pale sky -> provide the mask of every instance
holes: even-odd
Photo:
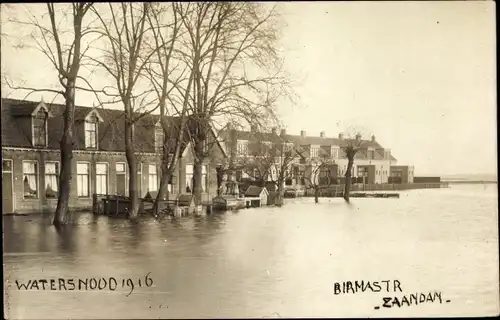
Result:
[[[391,149],[399,164],[415,165],[415,174],[496,173],[496,87],[495,2],[451,2],[312,2],[282,3],[287,26],[283,32],[282,46],[285,50],[287,67],[299,84],[294,88],[301,99],[297,106],[280,105],[281,118],[289,133],[299,134],[302,129],[309,135],[319,135],[320,131],[325,131],[327,136],[333,136],[353,125],[360,127],[373,134],[384,147]],[[2,69],[16,79],[23,79],[32,85],[54,76],[48,62],[39,53],[15,51],[6,42],[2,42]],[[92,105],[87,95],[80,94],[76,104]],[[22,98],[24,94],[14,93],[11,97]],[[29,99],[40,99],[42,95],[32,95]]]

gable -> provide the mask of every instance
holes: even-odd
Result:
[[[35,107],[31,114],[32,117],[36,116],[42,110],[46,112],[48,117],[53,117],[53,115],[50,111],[47,105],[42,101]]]
[[[99,122],[104,122],[104,120],[103,118],[97,110],[96,108],[95,108],[88,112],[85,118],[86,121],[90,120],[93,117],[97,118]]]

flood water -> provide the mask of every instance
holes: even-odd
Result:
[[[292,199],[282,208],[247,209],[232,213],[216,214],[207,217],[155,220],[148,217],[135,224],[129,221],[82,214],[75,216],[75,223],[59,233],[51,226],[48,218],[35,215],[3,218],[4,238],[5,315],[8,319],[165,318],[278,317],[479,316],[499,314],[498,230],[497,185],[457,185],[448,189],[416,190],[401,193],[401,199],[352,199],[352,205],[347,205],[340,199],[321,199],[318,205],[310,198]],[[33,279],[84,278],[115,277],[119,286],[114,290],[59,290],[41,289],[19,290],[15,281],[26,283]],[[403,292],[382,293],[362,292],[334,295],[334,282],[399,280]],[[383,304],[382,297],[434,291],[441,292],[443,303],[422,303],[418,305],[374,309]],[[133,292],[126,286],[122,288],[122,279],[128,278],[135,283]],[[150,287],[143,285],[147,273],[154,282]]]

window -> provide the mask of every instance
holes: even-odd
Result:
[[[37,114],[33,118],[33,145],[36,147],[47,147],[47,124],[48,114],[46,110],[41,107]]]
[[[248,153],[248,141],[246,140],[238,140],[237,143],[237,154],[240,155],[247,155]]]
[[[158,187],[157,186],[157,169],[155,164],[150,164],[148,167],[148,191],[150,192],[157,191]]]
[[[363,177],[365,173],[365,168],[363,167],[358,167],[357,169],[358,173],[357,176],[359,177]]]
[[[97,116],[93,113],[92,113],[85,123],[85,144],[86,148],[97,148],[97,126],[98,120]]]
[[[328,169],[324,168],[320,170],[319,175],[318,183],[321,185],[325,185],[329,183],[330,179],[330,172]]]
[[[186,164],[186,192],[191,193],[192,193],[193,189],[193,166],[192,164],[188,164],[187,166]]]
[[[96,193],[100,195],[107,195],[108,193],[108,164],[106,163],[96,163]]]
[[[2,172],[12,172],[12,160],[2,160]]]
[[[77,162],[77,196],[80,197],[90,197],[90,164],[85,162]]]
[[[38,198],[38,163],[35,161],[23,161],[23,190],[24,198]]]
[[[159,121],[155,128],[155,148],[156,152],[162,152],[163,147],[164,143],[164,134],[163,129]]]
[[[201,185],[201,191],[203,192],[207,192],[208,188],[207,181],[208,183],[207,176],[207,167],[206,165],[202,165]]]
[[[115,164],[116,176],[116,193],[117,195],[126,196],[127,194],[127,181],[126,168],[126,164],[122,162],[118,162]]]
[[[312,158],[316,158],[318,157],[320,148],[317,146],[311,146],[311,156]]]
[[[168,192],[172,192],[173,188],[173,180],[174,176],[172,174],[169,181],[168,180],[168,184],[167,186]]]
[[[205,139],[201,141],[202,145],[202,150],[203,154],[207,154],[209,152],[210,146],[212,142],[208,140],[210,136]]]
[[[370,159],[374,159],[374,150],[368,150],[368,158]]]
[[[332,147],[331,152],[332,158],[337,159],[339,156],[339,149],[335,147]]]
[[[193,184],[194,172],[194,168],[192,164],[188,164],[190,165],[186,165],[186,192],[193,192]],[[208,180],[207,179],[207,167],[206,165],[202,165],[201,170],[202,168],[201,181],[201,192],[206,192],[208,188],[207,187]]]
[[[137,166],[137,176],[136,187],[137,195],[142,198],[144,196],[142,193],[142,163],[138,163]]]
[[[45,195],[47,199],[56,198],[57,198],[58,194],[58,183],[59,167],[59,163],[57,162],[46,162],[45,165]]]

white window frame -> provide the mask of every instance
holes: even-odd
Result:
[[[316,145],[311,145],[310,150],[310,157],[313,158],[318,158],[319,156],[319,154],[321,147]]]
[[[148,164],[148,185],[147,192],[159,191],[158,190],[158,172],[156,163],[152,164],[150,164],[152,163]],[[155,169],[155,175],[154,173],[155,179],[156,188],[155,190],[151,190],[151,177],[153,176],[151,173],[151,168],[154,167]]]
[[[140,180],[139,181],[140,187],[141,190],[140,191],[139,197],[142,198],[143,196],[143,164],[144,163],[140,162],[138,164],[137,162],[136,179]],[[138,191],[140,190],[135,190]]]
[[[95,163],[95,193],[98,194],[97,181],[98,183],[98,176],[103,176],[103,174],[98,174],[97,167],[99,164],[103,164],[106,165],[106,194],[111,194],[109,193],[110,189],[110,177],[109,179],[110,173],[110,167],[109,162],[106,162],[100,161]]]
[[[46,185],[45,187],[44,185],[45,198],[50,200],[54,199],[58,199],[58,195],[60,191],[59,184],[60,166],[60,162],[58,161],[47,161],[45,162],[44,171],[44,180],[45,186],[47,183],[47,174],[46,170],[47,164],[55,163],[56,165],[56,176],[57,192],[57,196],[54,198],[48,198],[46,195]]]
[[[82,199],[87,199],[91,197],[92,196],[91,183],[92,172],[91,169],[92,169],[90,161],[77,161],[76,176],[77,177],[77,198]],[[84,174],[78,174],[78,164],[87,164],[88,166],[88,183],[87,181],[88,187],[88,196],[82,196],[78,195],[79,194],[78,181],[78,176]]]
[[[22,163],[22,171],[23,179],[22,177],[23,189],[23,199],[39,199],[40,195],[39,184],[40,173],[39,162],[36,160],[23,160]],[[27,197],[25,196],[24,183],[24,175],[25,177],[24,168],[24,163],[26,162],[31,163],[35,163],[36,165],[35,175],[36,187],[37,194],[33,197]]]
[[[185,184],[186,188],[184,188],[183,192],[187,192],[186,189],[189,185],[191,193],[195,192],[194,191],[193,188],[192,181],[194,177],[194,164],[190,163],[185,165]],[[191,173],[188,173],[188,167],[191,167]],[[192,177],[190,178],[192,179],[188,179],[188,176]]]
[[[96,149],[96,151],[99,147],[99,141],[98,134],[99,126],[99,122],[104,120],[102,118],[96,110],[92,110],[85,118],[84,127],[84,132],[85,148],[88,149]],[[95,145],[91,147],[91,144],[88,144],[87,135],[88,127],[88,125],[95,125]],[[92,116],[95,116],[95,122],[91,122],[90,120]]]
[[[249,141],[247,140],[238,140],[237,143],[237,155],[244,156],[244,155],[248,155],[248,149]]]
[[[202,164],[201,183],[200,181],[202,188],[202,193],[208,193],[208,188],[209,182],[208,184],[209,173],[208,175],[209,171],[208,164]],[[204,184],[203,182],[204,179]],[[193,173],[194,175],[194,172]]]
[[[118,162],[115,162],[115,176],[121,175],[125,175],[125,193],[126,195],[129,194],[128,181],[129,178],[128,171],[127,163],[122,161]],[[118,172],[117,169],[117,165],[120,165],[118,164],[123,164],[124,168],[124,171],[122,172]],[[116,189],[115,192],[117,191]]]

